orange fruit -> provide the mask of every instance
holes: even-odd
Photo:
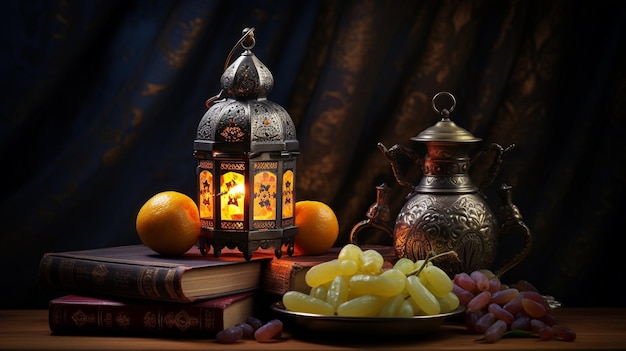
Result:
[[[197,204],[187,195],[174,191],[164,191],[156,194],[145,202],[138,212],[136,219],[136,230],[143,244],[159,254],[171,256],[182,255],[197,243],[201,229]]]
[[[294,239],[294,254],[299,255],[320,255],[326,253],[334,244],[338,237],[339,231],[339,226],[337,218],[334,211],[325,203],[318,201],[307,200],[296,202],[295,211],[295,223],[298,228],[298,233]]]

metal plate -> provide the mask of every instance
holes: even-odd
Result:
[[[283,322],[286,328],[296,333],[305,333],[314,337],[350,339],[355,337],[360,339],[397,338],[417,337],[436,332],[447,319],[460,315],[465,312],[465,308],[462,304],[456,309],[450,312],[429,316],[420,316],[391,318],[373,317],[346,317],[321,315],[288,311],[280,301],[271,305],[271,309],[276,313]]]

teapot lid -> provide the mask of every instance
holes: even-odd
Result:
[[[439,113],[442,117],[442,119],[434,125],[426,129],[414,137],[410,138],[410,140],[424,142],[433,141],[456,142],[476,142],[482,140],[481,138],[477,138],[465,129],[458,126],[449,118],[450,113],[453,111],[456,105],[456,100],[452,94],[448,92],[439,92],[432,98],[432,106],[435,112]],[[448,109],[439,110],[436,106],[435,101],[438,97],[446,94],[452,101],[452,106]]]

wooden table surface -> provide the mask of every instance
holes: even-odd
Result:
[[[468,334],[461,325],[446,324],[436,333],[430,336],[402,342],[390,342],[385,344],[357,343],[353,341],[333,342],[315,341],[315,335],[305,340],[292,336],[286,329],[281,339],[268,343],[260,343],[253,340],[246,340],[233,344],[225,345],[217,343],[212,339],[168,339],[127,337],[63,336],[51,335],[48,325],[47,310],[0,310],[0,350],[182,350],[206,350],[210,349],[231,350],[340,350],[352,349],[437,350],[557,350],[626,350],[626,308],[606,308],[600,309],[578,308],[560,308],[554,312],[561,324],[577,331],[577,338],[573,343],[553,340],[545,342],[534,338],[510,338],[502,339],[494,344],[486,344],[475,341],[480,337],[475,334]]]

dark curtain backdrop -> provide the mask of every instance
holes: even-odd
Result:
[[[623,216],[626,109],[626,2],[569,0],[541,1],[462,0],[456,1],[332,1],[251,0],[209,1],[85,1],[11,0],[2,3],[0,13],[0,72],[2,79],[0,134],[3,192],[0,201],[1,308],[44,308],[55,293],[38,288],[36,278],[39,260],[45,252],[141,243],[135,231],[135,217],[142,204],[157,191],[176,190],[196,198],[194,142],[206,99],[217,94],[227,55],[246,27],[256,27],[255,55],[273,72],[275,85],[268,98],[286,108],[296,125],[300,147],[297,169],[297,200],[321,200],[334,207],[340,222],[339,246],[347,242],[352,226],[362,219],[375,198],[375,187],[385,182],[392,188],[389,204],[395,217],[405,200],[406,189],[398,185],[377,143],[417,148],[409,139],[439,120],[431,106],[431,97],[442,90],[455,94],[457,102],[452,121],[484,140],[472,154],[492,142],[517,145],[507,156],[488,196],[497,211],[496,187],[504,182],[513,186],[513,197],[535,239],[527,258],[502,278],[509,283],[524,278],[569,306],[625,306],[625,300],[613,284],[624,273]],[[479,161],[471,171],[476,185],[486,178],[485,168]],[[420,172],[409,164],[405,174],[417,184]],[[373,232],[364,241],[383,244],[387,237]]]

